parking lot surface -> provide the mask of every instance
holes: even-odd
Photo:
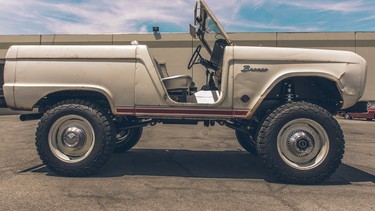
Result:
[[[23,122],[18,121],[18,116],[0,116],[0,210],[201,210],[375,210],[375,121],[347,120],[338,119],[346,137],[346,147],[343,163],[333,176],[321,184],[312,186],[290,185],[277,182],[256,157],[244,151],[236,141],[233,130],[220,126],[211,127],[178,125],[158,125],[154,127],[146,127],[140,142],[135,148],[127,153],[114,155],[98,174],[91,177],[81,178],[61,177],[51,172],[43,165],[36,152],[34,142],[34,134],[37,121]]]

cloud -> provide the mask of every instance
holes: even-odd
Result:
[[[355,0],[342,1],[338,2],[336,1],[318,0],[310,1],[312,0],[301,0],[297,1],[293,0],[274,0],[275,3],[278,4],[291,6],[301,8],[312,10],[329,11],[342,12],[346,13],[353,12],[357,12],[373,10],[374,9],[374,5],[371,1]]]
[[[186,22],[187,18],[192,16],[193,2],[186,0],[175,0],[172,5],[170,0],[161,0],[157,1],[149,0],[125,1],[109,1],[103,0],[81,1],[77,3],[73,1],[52,1],[30,0],[28,1],[9,1],[0,7],[0,16],[2,31],[13,33],[18,31],[25,32],[38,30],[44,33],[118,33],[145,32],[145,26],[153,23],[167,25],[171,25],[179,31],[186,28],[186,24],[183,29],[181,24]],[[24,24],[25,28],[19,28],[20,24]],[[17,10],[17,14],[12,13]]]
[[[314,27],[308,27],[304,26],[304,27],[285,25],[278,25],[266,23],[262,23],[250,21],[223,21],[223,25],[224,24],[228,26],[227,28],[233,29],[237,29],[237,31],[244,32],[252,30],[253,31],[265,30],[265,29],[269,30],[278,31],[299,32],[307,32],[316,31],[320,28]],[[238,30],[238,29],[242,29],[243,30]]]
[[[373,16],[368,16],[360,19],[356,21],[359,22],[364,21],[368,21],[375,20],[375,15],[371,15]]]
[[[32,0],[12,1],[0,0],[1,4],[0,11],[0,34],[74,34],[119,33],[145,33],[150,32],[153,25],[160,26],[161,32],[188,32],[187,25],[193,21],[193,14],[194,0],[114,0],[110,1],[104,0]],[[364,22],[363,27],[373,26],[373,12],[375,8],[375,2],[362,0],[348,0],[342,1],[328,0],[233,0],[205,0],[228,31],[308,31],[331,30],[339,31],[343,27],[350,29],[355,26],[355,19]],[[330,24],[323,27],[323,18],[325,24]],[[356,29],[366,31],[366,28]],[[280,9],[287,9],[287,13]],[[295,19],[296,14],[301,15]]]
[[[224,1],[218,0],[227,6],[217,7],[215,3],[209,4],[214,6],[213,10],[223,24],[225,29],[232,31],[274,31],[293,32],[332,31],[372,31],[375,27],[373,11],[375,10],[375,1],[365,0],[345,0],[343,1],[333,0],[248,0],[244,1],[238,0],[230,6],[236,5],[234,10],[228,8],[228,3],[225,4]],[[360,25],[356,24],[357,19],[367,23]]]

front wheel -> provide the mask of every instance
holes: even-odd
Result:
[[[95,172],[108,160],[112,153],[115,145],[115,139],[114,124],[112,120],[105,111],[96,105],[88,101],[82,100],[66,100],[55,105],[43,115],[38,125],[36,133],[36,144],[38,153],[43,163],[47,165],[49,169],[58,174],[66,176],[86,176]]]
[[[258,134],[258,153],[265,165],[271,169],[278,179],[284,182],[302,184],[313,184],[321,182],[335,172],[341,163],[344,152],[344,142],[343,133],[338,123],[329,112],[321,107],[314,104],[303,102],[292,102],[278,108],[269,115],[262,124]]]

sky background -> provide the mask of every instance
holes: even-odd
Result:
[[[160,33],[177,32],[188,32],[188,24],[193,22],[193,16],[194,0],[68,0],[0,0],[0,34],[90,34],[117,33],[147,33],[152,31],[152,26],[160,26]],[[225,30],[231,32],[314,32],[327,31],[331,32],[350,31],[375,31],[375,0],[345,0],[341,1],[335,0],[205,0],[222,24]]]

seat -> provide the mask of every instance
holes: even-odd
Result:
[[[175,76],[167,77],[161,79],[165,86],[168,91],[179,90],[185,89],[188,90],[195,87],[195,85],[191,77],[187,75],[179,75]]]
[[[168,73],[165,65],[161,66],[156,59],[151,56],[151,53],[150,55],[158,71],[161,78],[161,80],[164,84],[168,92],[168,93],[173,92],[185,92],[189,91],[194,90],[195,86],[195,84],[190,76],[186,75],[182,75],[172,76],[170,77]],[[139,45],[139,41],[135,40],[131,42],[131,45]]]
[[[214,46],[210,60],[213,63],[214,67],[218,68],[223,59],[224,52],[225,48],[228,44],[229,43],[225,40],[223,39],[219,39],[215,42]]]
[[[216,69],[215,68],[215,72],[216,70],[214,78],[215,84],[218,89],[220,89],[221,85],[222,73],[221,64],[223,59],[225,48],[228,44],[229,43],[225,40],[223,39],[219,39],[215,42],[214,46],[210,60],[213,64],[213,65]]]
[[[166,67],[161,65],[154,59],[154,61],[156,65],[158,70],[161,77],[161,80],[164,84],[168,92],[169,91],[189,90],[190,90],[195,88],[195,84],[190,76],[186,75],[182,75],[170,76],[169,75],[166,69]]]
[[[158,60],[154,59],[154,62],[157,68],[162,81],[171,99],[177,102],[187,102],[187,96],[191,93],[196,91],[197,89],[191,77],[187,75],[183,75],[169,76],[168,72],[165,65],[161,65],[156,61]]]

